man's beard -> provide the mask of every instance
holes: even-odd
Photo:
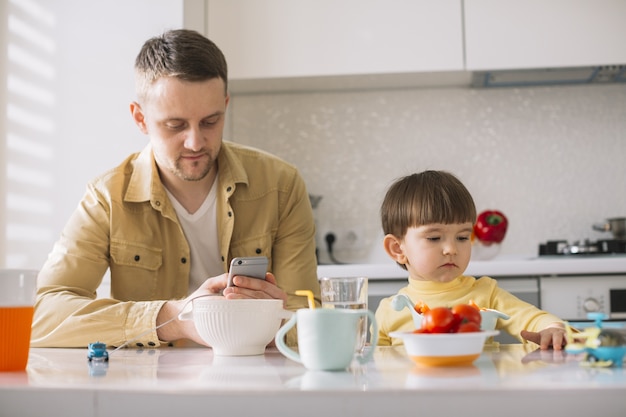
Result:
[[[181,166],[180,161],[177,161],[174,168],[173,173],[180,178],[186,181],[199,181],[205,178],[209,173],[215,164],[215,161],[209,161],[203,169],[199,173],[195,170],[191,170],[193,172],[185,172],[190,171],[189,169],[185,169]],[[200,162],[195,162],[191,165],[194,169],[196,164],[200,164]]]

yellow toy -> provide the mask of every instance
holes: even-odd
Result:
[[[616,331],[602,328],[602,320],[606,318],[606,315],[599,313],[589,313],[587,318],[595,320],[595,326],[588,328],[581,332],[574,333],[571,327],[566,322],[566,331],[567,341],[566,352],[576,354],[581,353],[585,353],[585,360],[580,364],[584,366],[607,367],[614,366],[622,367],[623,359],[626,353],[626,343],[623,335]]]

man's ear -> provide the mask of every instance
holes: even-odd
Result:
[[[130,109],[132,117],[135,123],[139,128],[142,133],[146,134],[148,133],[143,112],[139,103],[133,101],[130,105]]]
[[[383,246],[388,255],[395,261],[400,264],[404,265],[407,263],[407,259],[402,249],[401,245],[401,241],[395,236],[391,234],[387,234],[383,240]]]

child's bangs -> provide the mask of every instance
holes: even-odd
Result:
[[[436,223],[443,224],[454,224],[470,222],[474,224],[476,217],[476,213],[474,203],[469,193],[447,187],[439,187],[435,188],[425,189],[420,190],[414,189],[413,195],[411,199],[411,209],[408,215],[411,226],[417,226]]]

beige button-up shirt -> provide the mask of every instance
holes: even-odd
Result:
[[[171,203],[160,180],[150,144],[141,152],[130,156],[120,165],[90,182],[85,195],[70,219],[40,272],[31,343],[32,347],[86,347],[88,343],[100,341],[117,347],[144,334],[132,345],[159,346],[155,325],[158,312],[165,300],[185,298],[188,292],[190,265],[190,249]],[[319,285],[317,279],[315,249],[315,226],[305,184],[295,167],[267,153],[225,141],[218,157],[217,225],[220,253],[206,256],[220,256],[226,273],[231,259],[238,256],[267,256],[270,262],[268,268],[276,277],[278,284],[288,295],[287,309],[307,308],[307,298],[293,295],[297,289],[311,289],[319,303]],[[96,299],[96,292],[108,267],[111,275],[111,298]],[[288,335],[288,344],[295,344],[295,332]]]

